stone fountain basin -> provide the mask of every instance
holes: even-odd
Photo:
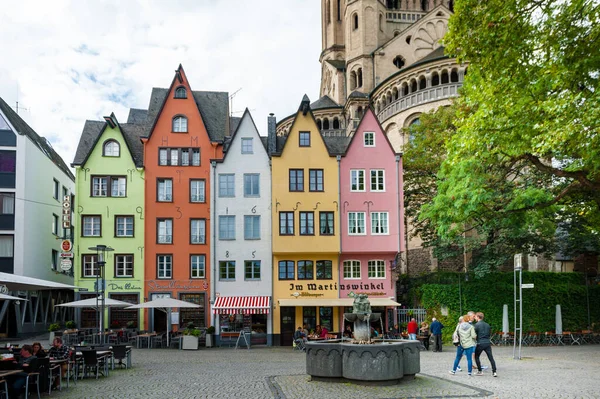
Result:
[[[406,376],[413,376],[420,371],[420,362],[419,341],[397,340],[377,340],[372,344],[354,344],[347,340],[329,340],[323,341],[307,342],[306,367],[307,373],[314,379],[324,379],[356,381],[362,382],[374,381],[397,381]]]

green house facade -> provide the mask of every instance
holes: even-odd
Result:
[[[140,140],[143,130],[139,124],[119,124],[113,113],[105,122],[86,121],[72,166],[76,168],[76,185],[75,208],[78,221],[74,241],[74,267],[75,285],[82,288],[76,297],[81,300],[101,295],[103,286],[105,297],[135,304],[143,301],[144,275],[144,220],[144,185],[143,148]],[[104,328],[122,328],[135,323],[135,327],[144,326],[143,312],[121,308],[107,308],[104,317]],[[76,317],[79,328],[92,328],[98,325],[96,312],[92,309],[81,309]],[[89,249],[101,245],[109,247],[113,250],[105,252],[103,267],[101,251]]]

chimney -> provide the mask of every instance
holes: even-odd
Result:
[[[276,118],[273,113],[270,113],[268,117],[268,136],[267,143],[268,155],[270,156],[277,151],[276,144]]]

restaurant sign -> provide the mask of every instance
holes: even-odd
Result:
[[[205,281],[183,280],[167,280],[163,281],[159,280],[149,280],[147,283],[148,288],[153,291],[158,290],[177,290],[181,291],[202,290],[208,290],[208,283]]]

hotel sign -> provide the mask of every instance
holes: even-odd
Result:
[[[66,229],[70,229],[71,227],[71,196],[66,194],[63,198],[62,220],[63,228]]]

